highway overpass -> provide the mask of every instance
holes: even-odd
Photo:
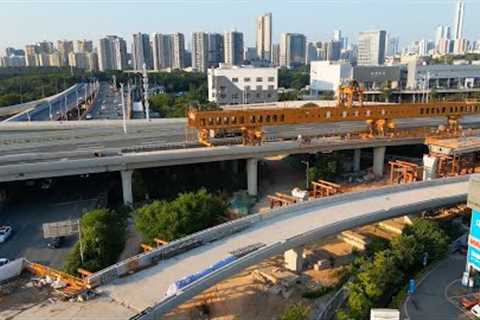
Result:
[[[111,309],[123,310],[128,314],[134,312],[144,312],[135,319],[160,319],[162,315],[219,282],[232,276],[270,257],[280,255],[289,250],[293,250],[300,255],[302,246],[337,234],[342,231],[392,218],[425,210],[465,202],[467,193],[469,175],[404,185],[398,185],[372,190],[346,194],[311,201],[273,210],[267,213],[253,215],[206,230],[176,241],[147,253],[141,254],[116,264],[89,277],[91,283],[100,284],[101,299],[94,303],[88,303],[82,310],[81,318],[96,314],[107,305]],[[264,243],[266,246],[243,257],[194,282],[173,296],[166,297],[167,289],[171,283],[187,275],[203,270],[229,255],[233,251],[257,243]],[[171,249],[194,242],[198,241],[202,245],[168,259],[162,259],[163,255]]]

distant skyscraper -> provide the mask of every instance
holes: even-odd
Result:
[[[240,65],[243,63],[244,47],[243,37],[243,33],[235,31],[225,32],[224,37],[224,45],[225,59],[225,63],[233,65]]]
[[[153,58],[151,50],[150,39],[148,34],[137,33],[133,35],[132,52],[132,65],[134,70],[143,70],[143,65],[145,64],[147,69],[153,69]]]
[[[340,30],[334,30],[333,35],[333,40],[336,41],[341,41],[342,37],[342,31]]]
[[[36,54],[38,53],[39,49],[36,45],[26,45],[25,50],[25,58],[26,66],[36,66]]]
[[[394,37],[389,35],[387,38],[386,51],[386,56],[392,57],[400,53],[400,41],[399,37]]]
[[[207,33],[203,32],[194,32],[192,35],[191,45],[191,49],[192,69],[199,72],[207,72],[208,66],[208,37]]]
[[[113,35],[111,35],[104,38],[98,40],[97,48],[98,64],[98,68],[100,71],[115,70],[123,70],[127,68],[127,56],[126,43],[124,39]]]
[[[184,35],[181,33],[174,33],[172,36],[172,46],[173,50],[172,67],[174,69],[183,69],[185,66],[185,42]]]
[[[272,62],[273,66],[279,66],[280,64],[280,45],[278,44],[273,44],[272,47]]]
[[[312,61],[316,61],[318,59],[317,50],[317,49],[314,43],[312,42],[308,42],[306,52],[306,64],[308,64]]]
[[[258,60],[257,51],[255,47],[247,47],[249,48],[244,48],[244,61],[248,61],[251,62]]]
[[[58,40],[57,43],[57,49],[60,54],[60,66],[68,66],[68,57],[70,52],[73,52],[73,41],[63,40]]]
[[[386,38],[386,31],[380,30],[382,31],[360,32],[359,36],[358,47],[358,65],[382,65],[385,60]]]
[[[208,59],[209,67],[215,67],[219,65],[217,64],[224,62],[224,36],[218,33],[209,33],[208,36]]]
[[[40,51],[38,53],[50,54],[54,52],[55,50],[55,48],[52,42],[48,41],[44,41],[40,42],[36,45],[38,46]],[[60,50],[60,48],[57,49]]]
[[[266,13],[265,15],[257,17],[257,38],[256,47],[257,55],[260,60],[271,62],[272,56],[271,58],[272,44],[272,13]]]
[[[154,33],[152,36],[152,45],[153,57],[154,69],[158,71],[164,69],[172,67],[173,49],[172,44],[172,35],[166,35],[158,33]]]
[[[281,35],[280,48],[280,65],[285,66],[292,67],[292,66],[305,64],[306,50],[306,38],[303,34],[293,33],[284,33]]]
[[[463,1],[458,1],[456,9],[455,18],[454,32],[454,36],[455,40],[464,38],[463,37],[464,16],[464,7],[465,5]]]

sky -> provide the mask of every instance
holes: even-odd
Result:
[[[59,39],[87,39],[96,40],[108,34],[123,36],[130,44],[133,33],[140,32],[147,33],[158,32],[162,33],[183,32],[189,42],[191,32],[199,31],[212,32],[222,32],[235,29],[244,33],[246,46],[255,46],[255,36],[256,16],[270,11],[273,16],[273,39],[276,44],[282,32],[296,32],[305,34],[310,42],[331,39],[333,30],[341,29],[344,35],[354,40],[360,31],[383,29],[395,36],[399,36],[402,46],[419,39],[434,39],[436,26],[440,24],[453,25],[456,0],[141,0],[137,1],[109,0],[52,0],[48,1],[34,0],[0,0],[0,54],[4,54],[4,49],[10,46],[22,48],[27,44],[44,40],[55,41]],[[472,40],[480,39],[480,0],[465,0],[465,37]]]

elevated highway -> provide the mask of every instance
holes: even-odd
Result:
[[[154,250],[128,259],[95,274],[88,279],[93,283],[102,284],[99,288],[103,301],[109,301],[110,308],[114,305],[131,311],[144,312],[136,319],[159,319],[164,314],[208,288],[248,267],[258,263],[268,258],[336,234],[345,230],[412,213],[417,213],[423,210],[450,205],[466,201],[469,176],[465,176],[404,185],[397,185],[374,190],[340,195],[273,210],[265,214],[257,214],[203,231]],[[266,246],[243,257],[192,283],[172,296],[166,297],[167,289],[171,283],[187,275],[203,270],[229,255],[232,251],[258,243],[264,243]],[[172,247],[194,240],[199,241],[202,245],[171,258],[162,259],[162,254]],[[88,318],[88,312],[96,313],[95,308],[85,308],[82,317]],[[142,270],[128,275],[133,270]]]

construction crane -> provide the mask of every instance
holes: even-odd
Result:
[[[268,126],[332,123],[348,121],[363,121],[367,123],[370,136],[383,136],[395,129],[395,120],[409,118],[423,118],[444,116],[448,119],[446,131],[451,132],[459,132],[459,120],[463,115],[480,114],[480,103],[476,101],[444,102],[384,104],[372,104],[364,105],[363,100],[363,89],[357,86],[339,87],[339,97],[336,106],[325,107],[309,102],[298,108],[253,108],[212,111],[200,111],[192,108],[187,115],[187,126],[198,130],[199,142],[208,146],[212,146],[209,138],[212,132],[241,132],[244,145],[254,145],[261,144],[264,136],[263,127]]]

